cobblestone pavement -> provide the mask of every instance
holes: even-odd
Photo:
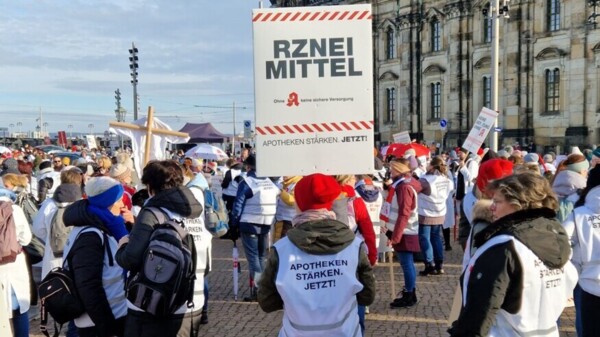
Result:
[[[417,287],[418,303],[411,308],[399,309],[389,309],[389,302],[393,297],[389,263],[379,263],[375,270],[377,285],[377,297],[367,316],[365,336],[404,336],[427,337],[447,336],[447,320],[460,271],[460,263],[462,252],[456,243],[453,250],[446,253],[445,275],[424,277],[417,277]],[[213,244],[213,270],[209,277],[210,290],[209,311],[209,324],[201,326],[201,336],[245,336],[249,337],[276,336],[281,324],[281,312],[265,314],[256,303],[244,303],[240,299],[248,295],[248,274],[247,265],[243,257],[243,250],[240,245],[241,272],[238,301],[234,301],[232,282],[232,244],[230,240],[214,239]],[[574,309],[567,308],[561,318],[561,337],[574,337]],[[39,312],[34,308],[31,312],[31,336],[40,337],[44,336],[39,332]],[[393,262],[393,274],[396,293],[401,289],[403,282],[400,264]],[[417,270],[422,269],[422,265],[418,263]]]

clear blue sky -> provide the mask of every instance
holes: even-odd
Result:
[[[233,117],[232,108],[233,101],[238,106],[236,117],[236,131],[243,131],[243,119],[253,119],[254,109],[251,10],[258,7],[258,1],[244,0],[161,0],[157,1],[135,0],[70,1],[64,0],[15,0],[0,2],[0,126],[16,125],[22,123],[21,131],[34,130],[41,110],[49,132],[64,130],[68,132],[67,125],[73,125],[72,132],[89,132],[88,124],[94,124],[94,133],[101,133],[108,128],[108,122],[115,119],[115,89],[121,89],[121,104],[127,111],[127,121],[133,119],[133,100],[128,51],[133,41],[139,50],[138,91],[140,98],[140,116],[144,116],[149,105],[153,105],[157,117],[169,124],[174,129],[178,129],[188,122],[211,122],[222,132],[231,134]],[[269,1],[263,1],[265,8],[270,5]]]

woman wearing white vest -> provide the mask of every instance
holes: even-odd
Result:
[[[287,236],[275,244],[259,283],[258,301],[262,309],[267,312],[284,309],[282,328],[279,333],[279,337],[288,336],[362,336],[357,311],[357,305],[369,305],[373,302],[375,294],[375,282],[372,269],[365,251],[364,243],[356,237],[346,224],[335,220],[335,213],[331,212],[331,207],[335,198],[342,192],[334,178],[320,174],[313,174],[303,178],[296,184],[295,191],[296,202],[301,212],[293,220],[294,228],[287,232]]]
[[[444,161],[441,157],[434,157],[431,161],[427,168],[427,173],[419,179],[423,189],[418,195],[419,233],[419,242],[422,254],[425,260],[425,269],[418,273],[422,276],[433,275],[439,275],[444,273],[443,267],[444,255],[441,233],[447,209],[446,202],[454,188],[453,184],[448,177],[447,172],[448,169]]]
[[[117,251],[117,240],[128,234],[124,222],[133,222],[133,215],[126,208],[122,200],[124,191],[122,185],[117,181],[108,177],[96,177],[89,180],[85,187],[87,199],[76,201],[67,207],[63,216],[65,226],[73,227],[64,249],[65,267],[72,273],[75,286],[85,310],[84,314],[74,320],[80,337],[90,337],[123,336],[127,309],[124,287],[124,275],[123,270],[117,263],[114,256]]]
[[[238,162],[234,159],[229,159],[226,161],[226,165],[229,169],[227,170],[221,183],[222,193],[222,197],[225,202],[226,207],[228,211],[231,211],[237,193],[237,189],[240,183],[235,179],[243,173],[243,166],[241,162]]]
[[[247,168],[247,175],[239,186],[230,219],[230,237],[234,242],[240,236],[242,241],[249,269],[250,296],[244,298],[244,301],[256,301],[256,295],[255,278],[263,272],[269,233],[275,218],[277,198],[280,192],[274,183],[268,178],[257,178],[256,173],[256,159],[251,154],[244,163]]]
[[[416,288],[416,271],[413,254],[420,251],[418,233],[419,228],[417,209],[418,199],[416,194],[422,190],[420,181],[413,177],[406,158],[390,162],[391,176],[393,182],[388,188],[388,193],[382,208],[380,217],[385,223],[381,230],[387,237],[394,250],[403,270],[404,286],[400,296],[389,304],[394,308],[410,307],[417,303]]]
[[[461,279],[462,293],[462,307],[458,319],[449,331],[451,336],[560,336],[556,323],[572,293],[577,277],[576,270],[569,261],[571,250],[568,235],[556,219],[557,200],[546,179],[538,174],[527,172],[509,176],[491,182],[485,190],[493,192],[491,210],[495,221],[474,236],[473,245],[476,250],[465,268]]]
[[[597,166],[589,172],[586,186],[575,205],[574,211],[570,213],[563,224],[572,242],[573,252],[571,260],[577,269],[579,274],[578,288],[574,294],[576,314],[576,327],[578,336],[600,336],[600,321],[597,316],[600,305],[600,284],[599,280],[600,270],[600,220],[600,167]]]

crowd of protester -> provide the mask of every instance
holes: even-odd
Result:
[[[496,152],[483,147],[476,154],[459,147],[444,152],[433,148],[429,156],[419,156],[411,149],[397,156],[374,153],[374,172],[357,174],[261,177],[256,174],[256,154],[246,148],[238,157],[219,162],[188,157],[181,150],[167,155],[168,159],[151,161],[136,173],[130,152],[81,149],[76,160],[29,147],[1,155],[0,217],[11,217],[16,253],[8,262],[0,258],[0,281],[4,288],[1,306],[8,311],[14,336],[29,336],[28,310],[37,300],[37,288],[32,276],[32,265],[40,267],[43,280],[56,266],[69,269],[85,311],[66,326],[66,336],[198,336],[203,324],[209,324],[209,286],[207,276],[211,268],[211,238],[220,237],[241,242],[249,269],[247,302],[257,302],[265,312],[284,310],[280,336],[364,335],[369,307],[377,299],[373,271],[383,252],[393,251],[403,273],[403,287],[389,306],[398,310],[419,304],[419,281],[426,278],[429,282],[444,274],[444,252],[454,249],[449,230],[457,228],[459,245],[464,251],[459,300],[461,309],[447,332],[452,336],[528,335],[558,336],[558,318],[570,300],[575,304],[577,336],[600,336],[600,323],[593,314],[600,306],[600,224],[600,167],[600,148],[581,151],[575,146],[568,154],[538,153],[507,146]],[[169,314],[158,317],[153,306],[136,300],[133,286],[142,276],[153,238],[169,219],[186,229],[193,258],[193,295]],[[216,212],[218,207],[206,198],[209,190],[223,206],[225,232],[215,230],[207,212]],[[39,241],[37,258],[32,246]]]

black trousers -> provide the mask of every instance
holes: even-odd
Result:
[[[96,327],[89,327],[87,328],[80,328],[76,329],[78,330],[79,337],[97,337],[101,336],[97,333]],[[116,336],[120,337],[124,336],[124,329],[126,318],[126,316],[120,318],[115,321],[115,326]]]
[[[166,318],[157,318],[151,315],[145,313],[132,310],[128,310],[127,320],[125,326],[125,337],[197,337],[199,330],[201,310],[194,311],[193,313],[188,313],[184,315],[176,315]]]
[[[582,332],[582,337],[596,337],[600,336],[600,321],[598,318],[598,312],[600,312],[600,297],[591,294],[582,289],[581,308]]]

